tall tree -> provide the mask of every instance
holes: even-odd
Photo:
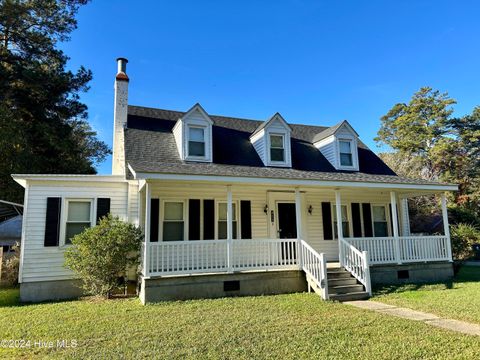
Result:
[[[408,104],[402,103],[398,103],[385,115],[381,119],[382,124],[375,141],[383,143],[398,151],[403,155],[407,155],[411,158],[419,158],[423,166],[423,170],[425,177],[432,178],[438,176],[434,164],[432,163],[431,154],[436,145],[448,131],[450,117],[454,111],[451,106],[457,102],[450,98],[447,93],[442,93],[429,87],[424,87],[416,92]]]
[[[88,90],[88,83],[92,77],[91,72],[83,67],[74,72],[66,70],[68,58],[58,47],[58,43],[69,40],[69,35],[77,26],[76,15],[80,7],[89,0],[1,0],[0,5],[0,198],[16,201],[22,201],[22,189],[12,181],[10,173],[81,173],[94,174],[96,164],[104,160],[109,151],[108,146],[98,138],[88,123],[87,106],[80,101],[80,94]]]
[[[446,94],[428,87],[424,87],[414,94],[409,103],[398,103],[381,119],[382,123],[376,141],[387,145],[396,152],[389,155],[383,155],[392,165],[408,176],[419,176],[423,178],[458,183],[460,191],[456,194],[455,200],[457,204],[468,205],[476,210],[480,204],[480,107],[475,108],[471,114],[461,117],[453,116],[453,105],[457,102]]]

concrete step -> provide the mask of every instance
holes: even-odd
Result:
[[[355,285],[357,284],[357,280],[355,278],[351,277],[347,278],[341,278],[328,278],[328,286],[334,286],[351,285]]]
[[[364,291],[364,288],[362,284],[348,285],[334,286],[330,286],[330,283],[328,289],[329,294],[333,295],[334,294],[340,294],[353,293],[360,292]]]
[[[351,274],[350,273],[345,271],[345,272],[338,271],[332,272],[328,272],[327,270],[327,277],[328,281],[331,279],[347,278],[351,278]]]
[[[369,294],[364,291],[360,291],[362,292],[357,292],[341,294],[333,294],[329,296],[330,300],[338,301],[342,302],[344,301],[365,300],[369,298]]]

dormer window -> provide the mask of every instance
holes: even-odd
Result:
[[[273,162],[279,162],[284,163],[285,161],[285,148],[284,135],[278,134],[271,134],[270,137],[270,160]]]
[[[213,122],[203,108],[198,104],[196,104],[180,118],[177,121],[172,130],[177,147],[180,159],[182,160],[196,162],[212,162],[213,158],[212,133]]]
[[[188,129],[188,157],[205,157],[205,127],[189,126]]]
[[[338,170],[355,171],[359,171],[358,146],[359,142],[357,134],[347,121],[344,121],[334,126],[326,129],[316,135],[313,139],[312,143],[321,152],[334,168]]]
[[[352,140],[340,139],[339,141],[340,163],[341,166],[350,167],[354,166],[353,165],[352,143]]]
[[[249,138],[260,158],[265,166],[282,167],[291,167],[291,135],[292,129],[285,121],[280,114],[276,113],[273,117],[259,125]]]

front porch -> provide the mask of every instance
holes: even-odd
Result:
[[[335,188],[306,186],[250,185],[183,183],[154,180],[144,182],[140,189],[140,215],[146,238],[142,251],[142,281],[173,278],[184,283],[190,277],[196,283],[199,276],[217,275],[217,279],[240,274],[298,272],[304,274],[308,288],[315,291],[325,299],[333,298],[339,288],[332,288],[334,283],[354,285],[362,285],[365,294],[371,294],[371,267],[408,264],[447,263],[452,261],[446,207],[445,194],[440,191],[445,233],[441,235],[419,237],[409,233],[407,198],[433,192],[435,190],[369,189]],[[338,261],[341,268],[346,270],[353,281],[328,281],[327,259],[330,263]],[[265,288],[259,287],[260,293],[265,293]],[[291,289],[298,291],[297,283]]]

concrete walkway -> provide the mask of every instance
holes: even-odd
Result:
[[[362,301],[354,301],[344,302],[344,304],[350,305],[359,308],[365,309],[406,319],[423,322],[429,325],[438,327],[470,335],[480,336],[480,325],[451,319],[442,318],[434,314],[417,311],[406,308],[398,307],[373,301],[364,300]]]

